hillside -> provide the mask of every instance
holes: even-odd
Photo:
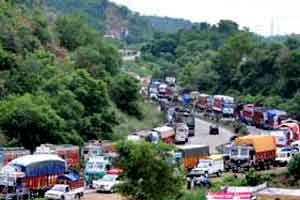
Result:
[[[42,10],[25,6],[23,1],[10,2],[0,1],[0,125],[0,144],[10,146],[23,146],[31,150],[43,143],[64,143],[79,144],[92,139],[113,139],[124,135],[136,127],[152,126],[160,120],[156,111],[149,105],[145,105],[139,95],[139,85],[138,81],[121,72],[121,59],[116,48],[104,40],[97,31],[87,24],[84,18],[78,15],[60,16],[50,19],[44,15]],[[150,109],[152,118],[148,118]]]
[[[129,43],[129,44],[147,41],[153,38],[153,35],[155,31],[162,32],[175,33],[178,29],[191,27],[192,23],[188,21],[180,19],[175,19],[163,17],[141,16],[137,13],[128,9],[127,7],[118,5],[107,0],[24,0],[30,6],[36,6],[38,5],[44,9],[48,15],[50,19],[52,19],[58,16],[75,13],[85,16],[88,20],[89,24],[108,37],[114,37],[120,39]]]

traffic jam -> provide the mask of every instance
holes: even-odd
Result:
[[[252,168],[259,170],[266,170],[280,166],[286,166],[293,155],[299,153],[300,149],[299,132],[299,123],[291,118],[287,112],[273,108],[268,108],[258,105],[237,103],[233,97],[221,95],[209,95],[194,91],[189,91],[176,87],[174,78],[170,78],[165,81],[153,80],[147,84],[142,92],[149,100],[154,102],[165,115],[165,123],[158,127],[135,131],[127,136],[127,140],[134,141],[144,140],[151,143],[161,142],[176,145],[177,150],[172,153],[172,158],[183,166],[187,173],[186,180],[187,188],[191,189],[195,187],[210,187],[210,177],[221,177],[225,172],[242,173]],[[118,156],[114,149],[114,143],[110,141],[90,141],[83,146],[43,144],[32,153],[24,148],[0,148],[0,198],[11,199],[18,197],[26,198],[35,197],[44,197],[48,199],[81,199],[86,192],[90,190],[98,192],[115,192],[115,188],[121,182],[120,177],[122,170],[113,165],[113,160]],[[190,142],[192,138],[197,137],[197,119],[200,115],[207,116],[206,120],[213,121],[207,133],[202,133],[218,138],[222,138],[219,122],[224,119],[231,119],[255,128],[255,130],[265,130],[259,134],[255,133],[249,133],[245,135],[240,134],[238,129],[233,132],[233,136],[225,143],[212,150],[211,144]],[[208,197],[218,194],[208,193]],[[77,174],[73,169],[79,169]]]

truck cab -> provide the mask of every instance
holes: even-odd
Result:
[[[234,145],[229,149],[230,165],[231,165],[230,168],[234,170],[238,171],[242,168],[249,168],[253,159],[254,151],[252,147],[247,145]]]
[[[94,157],[91,157],[88,161],[85,168],[84,173],[85,180],[88,185],[92,185],[93,180],[97,180],[103,177],[110,168],[111,167],[111,163],[108,157],[106,156],[98,156]]]
[[[207,158],[208,159],[203,159],[199,160],[198,164],[197,164],[196,168],[193,169],[192,172],[197,172],[203,174],[211,175],[215,175],[220,176],[221,174],[224,170],[224,161],[222,155],[212,155]]]
[[[292,157],[293,154],[292,149],[293,148],[288,147],[284,147],[282,148],[277,148],[276,154],[276,158],[275,160],[278,165],[282,166],[286,166]]]

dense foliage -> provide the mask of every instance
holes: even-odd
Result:
[[[159,64],[161,67],[152,71],[154,76],[163,77],[171,74],[176,75],[179,83],[185,88],[213,94],[225,94],[232,95],[239,98],[243,102],[261,103],[271,107],[276,107],[287,110],[300,120],[300,115],[298,111],[300,107],[299,97],[300,93],[299,87],[300,83],[300,68],[299,55],[300,42],[299,37],[295,36],[287,37],[285,41],[269,40],[258,36],[245,30],[240,30],[237,24],[231,21],[222,20],[216,25],[212,25],[204,23],[196,24],[191,30],[181,30],[174,34],[156,34],[154,40],[143,47],[144,60]]]
[[[102,40],[99,33],[87,24],[84,17],[76,14],[69,16],[58,16],[53,23],[49,24],[48,19],[37,7],[35,9],[25,6],[23,1],[14,3],[1,1],[0,12],[0,90],[1,94],[0,107],[0,121],[1,137],[7,139],[9,145],[22,145],[30,149],[42,143],[67,143],[80,144],[89,139],[112,139],[115,128],[123,121],[119,117],[119,112],[124,111],[134,116],[140,117],[141,115],[137,105],[139,100],[138,96],[139,86],[131,77],[120,75],[120,67],[121,61],[118,51],[110,44]],[[119,94],[111,98],[110,94]],[[24,1],[30,5],[31,1]],[[116,101],[118,109],[114,106]],[[118,98],[124,100],[119,102]],[[108,87],[112,83],[112,87]]]
[[[176,163],[170,162],[168,152],[173,149],[163,144],[153,144],[145,142],[123,142],[117,145],[117,152],[120,153],[116,164],[124,170],[123,184],[120,184],[119,191],[130,199],[135,200],[143,199],[144,200],[169,199],[177,199],[182,194],[183,190],[184,177],[179,166]]]

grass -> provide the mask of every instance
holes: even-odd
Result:
[[[140,120],[134,117],[126,115],[126,114],[119,112],[118,111],[119,116],[117,117],[121,118],[121,122],[115,129],[114,140],[120,139],[127,136],[129,134],[134,131],[145,129],[151,129],[159,125],[163,124],[163,118],[164,116],[162,112],[160,112],[157,105],[149,102],[140,102],[139,106],[142,110],[143,118],[144,119]]]

